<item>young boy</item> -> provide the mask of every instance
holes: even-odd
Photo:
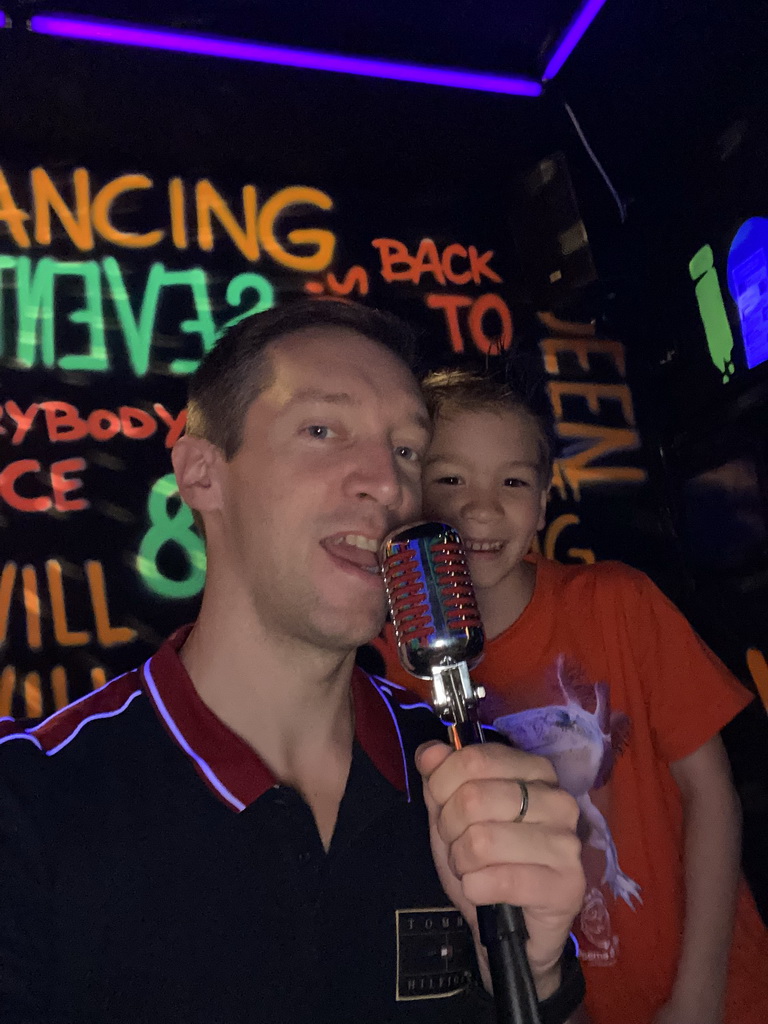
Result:
[[[519,747],[551,759],[560,784],[578,800],[587,894],[575,926],[587,981],[586,1007],[594,1024],[766,1024],[768,1020],[768,934],[739,875],[740,809],[719,731],[751,698],[645,575],[621,564],[561,565],[530,554],[532,542],[543,524],[553,462],[546,422],[509,386],[463,369],[432,373],[423,387],[435,430],[423,469],[424,516],[453,524],[464,539],[486,635],[485,657],[472,676],[488,690],[480,714]],[[401,670],[389,626],[378,645],[390,677],[429,698],[429,685]]]

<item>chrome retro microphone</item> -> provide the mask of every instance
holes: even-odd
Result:
[[[433,707],[440,718],[448,723],[454,749],[485,741],[478,715],[478,702],[486,695],[483,687],[474,685],[468,671],[481,659],[484,643],[484,634],[461,537],[453,527],[440,522],[422,522],[391,532],[382,543],[379,555],[400,660],[405,670],[417,677],[431,681]],[[504,904],[477,907],[480,937],[488,952],[498,1024],[541,1024],[537,996],[525,950],[527,935],[522,909]]]
[[[484,645],[484,635],[461,538],[453,528],[443,523],[423,522],[390,534],[382,544],[380,558],[400,660],[407,672],[432,682],[432,702],[437,714],[451,725],[456,748],[484,740],[477,713],[478,700],[484,696],[484,690],[472,683],[468,670],[479,661]]]

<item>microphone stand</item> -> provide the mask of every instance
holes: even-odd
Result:
[[[525,947],[528,936],[522,909],[508,904],[494,904],[476,907],[480,938],[487,951],[498,1024],[541,1024],[536,991]],[[444,710],[448,710],[451,718],[450,733],[452,744],[457,750],[469,745],[485,742],[482,727],[477,717],[477,700],[485,695],[484,689],[473,685],[470,681],[466,662],[433,668],[433,690],[436,702]]]

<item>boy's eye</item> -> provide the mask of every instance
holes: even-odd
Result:
[[[418,461],[420,457],[417,451],[408,446],[398,446],[395,450],[397,455],[404,460],[410,462],[414,462]]]
[[[521,478],[506,478],[504,481],[504,487],[525,487],[529,486],[529,482]]]
[[[439,484],[442,484],[450,486],[457,486],[460,482],[460,478],[457,476],[443,476],[445,477],[438,478],[435,482]]]
[[[318,424],[316,425],[311,425],[305,428],[305,432],[312,438],[323,440],[335,436],[334,431],[327,426]]]

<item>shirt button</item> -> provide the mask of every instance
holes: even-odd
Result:
[[[306,851],[302,851],[298,856],[298,860],[301,865],[305,864],[309,862],[311,858],[311,854]]]

